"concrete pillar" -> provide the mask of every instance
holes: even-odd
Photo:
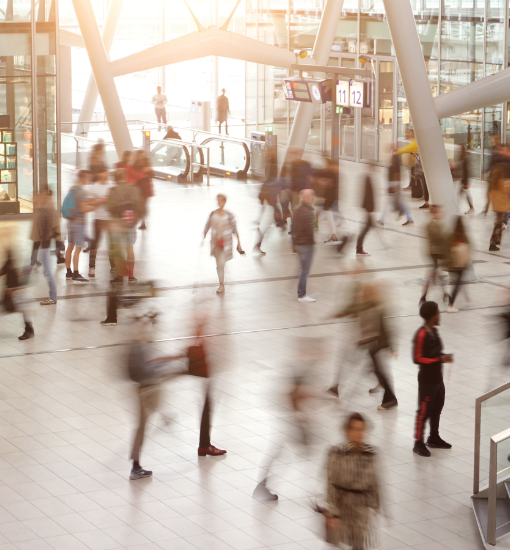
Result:
[[[326,0],[326,2],[317,34],[312,55],[312,59],[318,65],[327,65],[334,40],[337,27],[341,14],[343,6],[343,0]],[[287,148],[287,154],[290,147],[297,147],[303,149],[306,143],[307,136],[312,122],[315,104],[300,102],[297,109],[292,126]]]
[[[389,27],[404,88],[412,122],[432,203],[443,205],[449,217],[459,213],[458,204],[438,118],[435,108],[412,9],[409,0],[384,0],[385,8]]]
[[[119,158],[125,150],[131,150],[133,146],[114,80],[110,70],[106,52],[98,28],[90,0],[72,0],[81,32],[91,65],[96,84],[102,101],[114,144]],[[122,0],[111,0],[110,6]]]
[[[104,23],[102,37],[102,41],[107,58],[111,49],[121,12],[123,0],[110,0]],[[93,116],[98,96],[98,89],[93,72],[90,76],[79,117],[79,122],[91,121]],[[87,135],[89,130],[89,124],[77,124],[75,135]]]

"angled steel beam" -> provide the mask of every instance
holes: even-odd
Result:
[[[106,55],[109,56],[120,16],[123,3],[123,0],[111,0],[109,4],[107,13],[105,18],[102,36],[102,40]],[[93,116],[98,96],[98,90],[93,73],[89,77],[88,83],[79,117],[79,122],[83,122],[93,120]],[[90,124],[77,124],[75,134],[86,136],[89,130]]]
[[[493,75],[483,78],[471,83],[458,88],[451,92],[441,94],[434,98],[434,102],[437,115],[439,119],[445,118],[490,106],[505,102],[510,100],[510,69],[505,69]]]
[[[294,53],[230,31],[224,31],[213,26],[204,31],[191,33],[126,57],[110,62],[110,69],[113,76],[119,76],[181,62],[214,55],[234,59],[286,68],[290,68],[291,64],[296,62],[296,57]]]
[[[99,92],[119,159],[125,150],[131,150],[133,146],[126,121],[104,47],[94,15],[90,0],[73,0],[74,8]]]
[[[459,213],[457,198],[453,184],[451,172],[444,145],[442,133],[436,111],[413,12],[409,0],[383,0],[393,44],[404,88],[412,122],[432,203],[439,204],[445,208],[448,215],[452,216]]]

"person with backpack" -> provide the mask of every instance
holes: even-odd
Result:
[[[138,187],[127,182],[127,175],[125,169],[116,169],[114,177],[116,184],[110,191],[107,204],[107,208],[111,216],[110,226],[112,245],[116,266],[116,277],[109,282],[113,284],[123,284],[123,278],[126,274],[130,283],[138,281],[134,276],[134,268],[135,260],[133,247],[136,241],[136,226],[143,214],[143,204],[141,194]],[[121,250],[126,247],[127,262]]]
[[[161,400],[161,383],[173,374],[185,374],[187,371],[173,371],[167,366],[170,361],[181,359],[182,355],[165,357],[149,360],[148,348],[144,341],[150,338],[148,329],[152,327],[156,317],[155,313],[149,312],[140,319],[145,324],[137,326],[136,339],[129,349],[127,370],[129,378],[138,385],[137,394],[139,405],[139,424],[134,436],[130,458],[133,464],[129,479],[135,480],[152,476],[152,471],[143,469],[140,464],[140,457],[145,435],[146,426],[150,416],[159,409]]]
[[[92,209],[89,205],[84,187],[90,179],[91,173],[87,170],[80,170],[76,184],[72,187],[66,196],[62,205],[62,216],[68,220],[68,245],[65,256],[66,270],[66,282],[81,283],[86,283],[90,281],[84,278],[78,271],[80,253],[83,247],[85,234],[85,213]],[[74,271],[70,270],[72,261]]]

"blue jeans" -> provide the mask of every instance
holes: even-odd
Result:
[[[56,301],[57,299],[57,295],[55,282],[50,266],[50,252],[49,248],[41,248],[41,257],[44,270],[44,274],[47,280],[49,287],[49,295],[50,299]]]
[[[295,245],[295,249],[298,253],[301,265],[301,271],[298,286],[298,298],[302,297],[306,295],[306,285],[309,274],[310,269],[314,251],[314,245]]]

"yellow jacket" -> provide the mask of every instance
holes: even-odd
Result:
[[[413,138],[411,142],[406,146],[396,151],[396,154],[399,155],[410,153],[417,153],[418,151],[418,146],[415,138]]]

